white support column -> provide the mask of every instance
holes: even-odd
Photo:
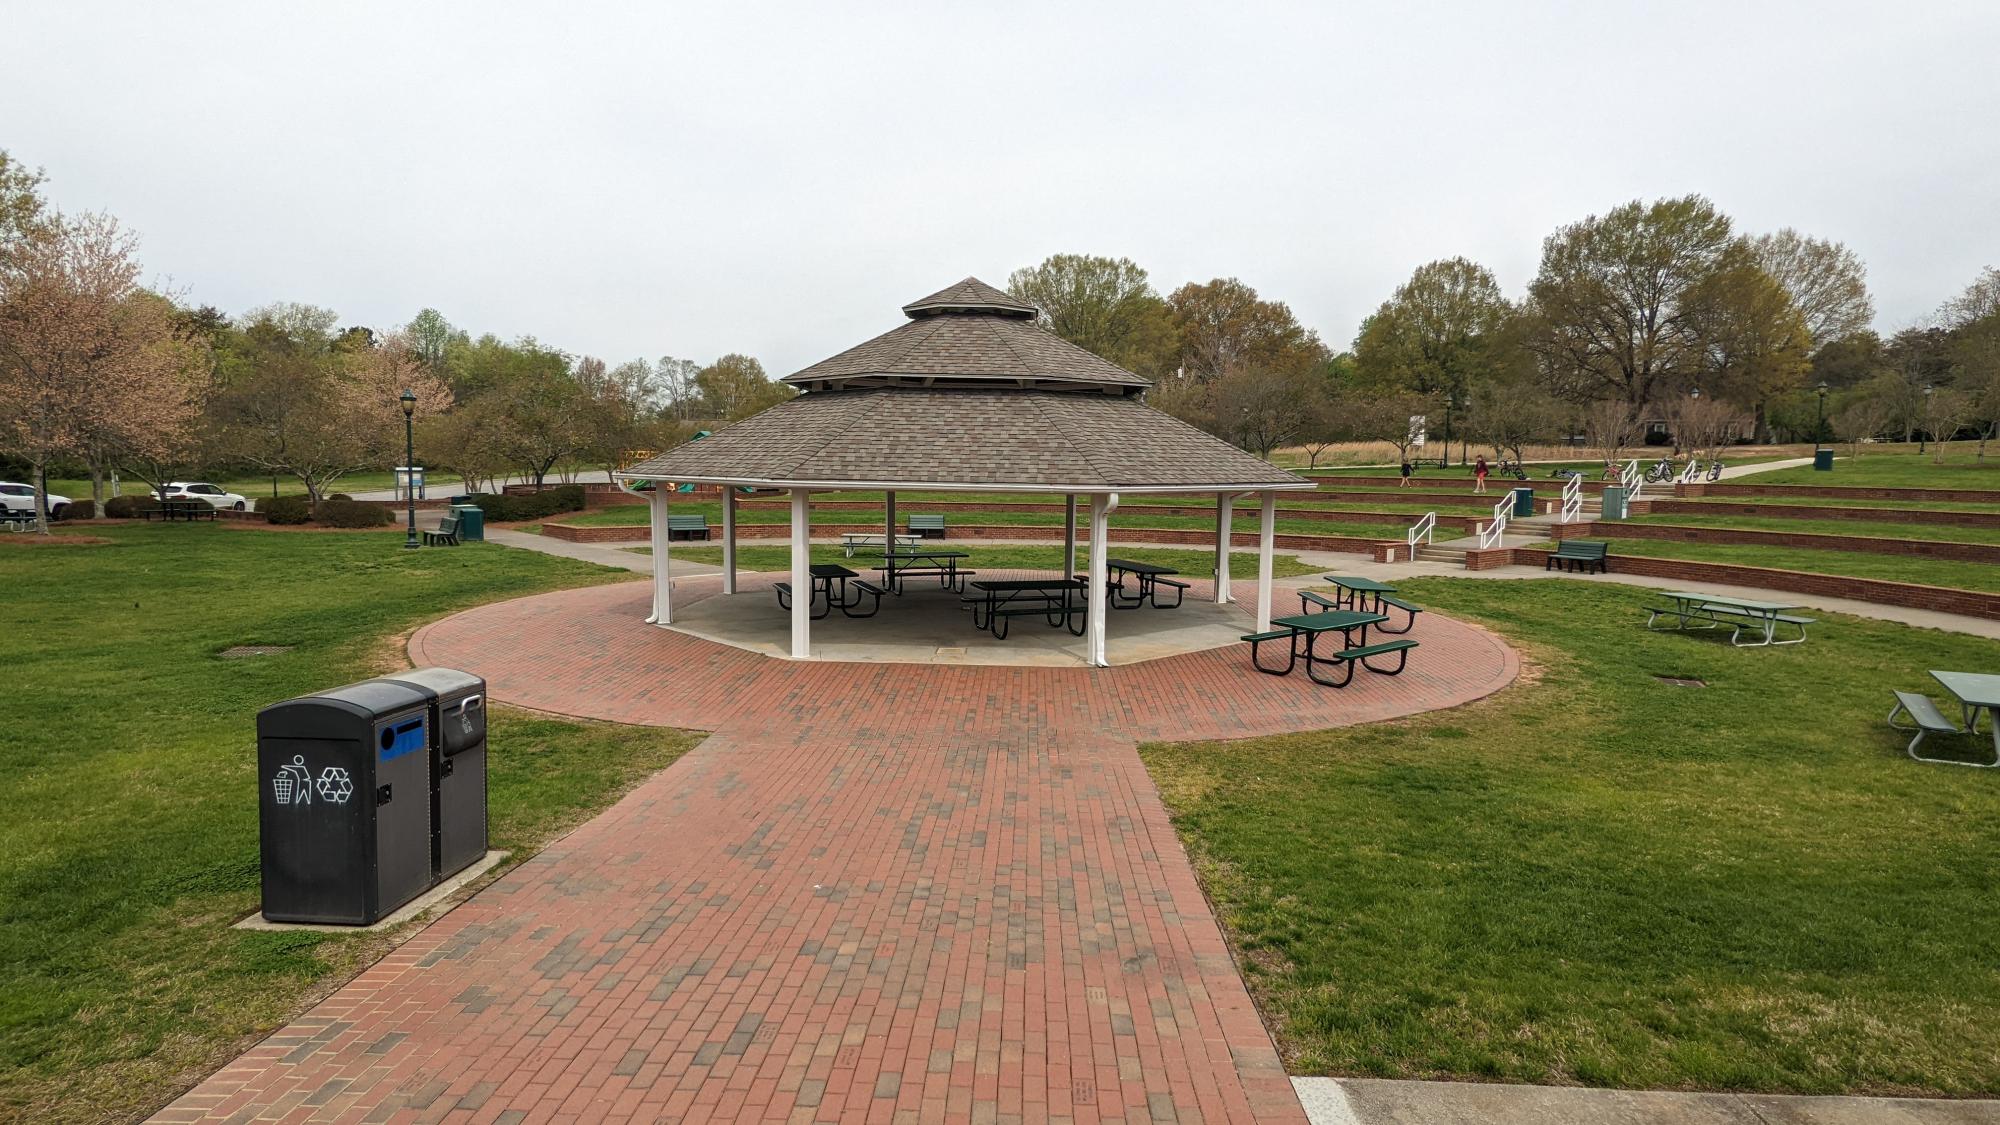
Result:
[[[648,623],[664,626],[672,622],[669,521],[669,485],[664,481],[655,483],[650,502],[654,597],[653,614],[647,619]]]
[[[1065,549],[1062,570],[1064,576],[1072,576],[1076,570],[1074,566],[1077,541],[1077,499],[1074,493],[1065,495],[1065,512],[1064,537]]]
[[[895,553],[896,541],[896,492],[886,491],[885,515],[884,566],[896,565],[890,557]]]
[[[1233,493],[1217,493],[1217,530],[1216,557],[1213,571],[1215,578],[1214,601],[1218,604],[1226,604],[1233,600],[1230,571],[1233,516]]]
[[[723,573],[722,585],[724,595],[734,595],[737,591],[736,540],[737,495],[735,486],[724,485],[723,524]]]
[[[1258,570],[1257,611],[1257,632],[1270,630],[1271,614],[1276,500],[1276,492],[1267,491],[1260,493],[1261,509]]]
[[[791,494],[791,545],[790,549],[791,617],[790,656],[801,660],[810,658],[810,629],[813,585],[809,569],[810,561],[809,492],[804,489],[792,489]]]
[[[1108,517],[1118,504],[1118,495],[1113,493],[1091,495],[1089,558],[1086,598],[1088,617],[1086,633],[1086,660],[1091,666],[1108,667],[1106,651],[1106,620],[1108,608],[1107,586],[1108,582]]]

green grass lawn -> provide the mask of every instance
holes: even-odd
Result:
[[[1274,527],[1280,532],[1375,539],[1404,539],[1409,524],[1385,517],[1381,522],[1348,522],[1327,520],[1278,518]],[[946,513],[946,523],[1055,528],[1063,525],[1063,512],[990,511]],[[1112,521],[1113,527],[1214,531],[1214,518],[1160,515],[1122,506]],[[580,526],[641,526],[649,521],[647,505],[620,505],[556,517],[551,521]],[[821,511],[814,514],[816,524],[879,524],[882,515],[859,511]],[[739,518],[744,524],[788,525],[789,511],[774,509],[739,509]],[[721,526],[720,502],[673,504],[670,510],[677,514],[702,514],[713,529]],[[1254,513],[1232,519],[1232,530],[1241,533],[1256,532],[1261,524]]]
[[[492,546],[403,552],[400,533],[289,534],[198,525],[85,528],[100,545],[28,545],[26,536],[0,538],[0,652],[12,715],[0,735],[0,964],[0,1119],[111,1120],[141,1116],[299,1010],[307,998],[382,955],[391,936],[239,932],[228,927],[259,906],[254,715],[265,704],[401,667],[399,634],[449,611],[497,598],[621,577],[589,564]],[[492,720],[492,844],[522,857],[686,750],[693,737],[679,732],[555,720],[499,709]],[[217,651],[240,643],[296,646],[282,655],[223,661]]]
[[[1638,524],[1660,524],[1695,527],[1727,528],[1781,533],[1820,534],[1968,543],[2000,543],[2000,528],[1961,527],[1948,525],[1900,523],[1889,520],[1793,519],[1757,516],[1663,514],[1631,517],[1627,522]]]
[[[988,572],[1016,570],[1057,571],[1062,570],[1062,547],[947,544],[948,549],[966,551],[970,557],[959,562],[961,567]],[[1206,578],[1210,576],[1213,555],[1206,551],[1114,546],[1113,557],[1172,567],[1184,574]],[[790,569],[789,547],[770,546],[738,546],[738,566],[744,570],[778,572]],[[864,573],[881,560],[862,551],[850,559],[838,545],[815,545],[811,552],[812,562],[840,564]],[[718,546],[673,545],[672,558],[721,565],[722,549]],[[1328,568],[1308,565],[1292,555],[1273,554],[1273,576],[1286,577],[1318,573]],[[1238,551],[1231,555],[1232,579],[1255,578],[1257,571],[1257,555]],[[651,554],[651,547],[631,547],[635,553]],[[1087,552],[1078,550],[1079,566],[1087,559]]]
[[[1911,762],[1884,723],[1891,686],[1942,696],[1927,668],[2000,671],[2000,643],[1828,614],[1805,646],[1735,650],[1714,636],[1644,631],[1643,590],[1569,582],[1430,579],[1399,582],[1405,597],[1497,628],[1533,661],[1523,683],[1483,703],[1409,720],[1306,735],[1142,749],[1294,1072],[1652,1087],[1963,1095],[2000,1093],[2000,888],[1991,852],[2000,790],[1990,773]],[[1705,679],[1707,688],[1668,686],[1656,675]]]
[[[1989,443],[1985,460],[1975,460],[1976,442],[1953,442],[1945,453],[1943,463],[1936,463],[1935,450],[1919,455],[1913,447],[1893,451],[1866,449],[1859,457],[1849,456],[1849,446],[1838,446],[1833,470],[1822,472],[1807,466],[1751,474],[1738,479],[1735,483],[1846,486],[1865,486],[1990,489],[2000,491],[2000,444]]]
[[[1624,539],[1611,537],[1613,559],[1620,554],[1714,562],[1932,585],[1987,592],[2000,592],[2000,567],[1989,563],[1892,556],[1835,550],[1734,545],[1716,545],[1654,540]]]
[[[1991,502],[1968,501],[1890,500],[1838,497],[1767,495],[1747,496],[1716,496],[1705,498],[1692,498],[1682,502],[1698,503],[1712,501],[1718,504],[1755,504],[1761,507],[1812,507],[1877,508],[1891,510],[1969,511],[1991,512],[1995,508]]]

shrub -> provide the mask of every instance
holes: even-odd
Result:
[[[89,499],[77,499],[63,508],[60,515],[54,518],[64,522],[95,519],[95,507]]]
[[[366,528],[384,526],[393,522],[393,517],[388,508],[382,505],[350,500],[328,499],[321,502],[314,513],[314,519],[324,525],[337,528]]]
[[[513,522],[543,519],[561,512],[582,510],[584,503],[584,490],[582,485],[572,484],[549,488],[537,493],[522,495],[490,494],[472,494],[471,502],[480,507],[489,522]]]
[[[282,496],[261,502],[259,509],[269,523],[280,525],[302,525],[312,521],[313,509],[305,496]]]
[[[336,501],[353,501],[353,496],[343,493],[333,493],[325,499]]]
[[[105,505],[105,515],[109,518],[138,518],[143,510],[157,506],[158,502],[150,496],[140,495],[122,495],[109,499]]]

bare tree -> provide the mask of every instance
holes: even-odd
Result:
[[[1601,399],[1587,405],[1582,414],[1583,427],[1588,441],[1601,451],[1608,464],[1617,462],[1624,447],[1630,443],[1638,429],[1638,410],[1629,402],[1619,399]]]
[[[1762,270],[1785,289],[1802,318],[1814,348],[1868,329],[1874,317],[1874,305],[1865,283],[1866,268],[1854,252],[1840,243],[1808,237],[1789,227],[1751,240],[1751,250]]]

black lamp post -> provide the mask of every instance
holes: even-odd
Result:
[[[1822,380],[1815,388],[1818,404],[1818,418],[1815,434],[1815,447],[1816,453],[1820,450],[1826,439],[1825,405],[1830,386]]]
[[[412,390],[406,388],[399,398],[406,425],[406,454],[404,470],[404,486],[406,495],[407,527],[405,549],[418,549],[419,543],[416,525],[416,517],[414,483],[413,414],[417,399]]]
[[[1440,464],[1440,468],[1450,468],[1449,456],[1452,437],[1452,412],[1455,405],[1455,395],[1447,390],[1446,397],[1446,410],[1443,447]]]
[[[1930,405],[1934,387],[1928,384],[1922,390],[1924,405],[1923,429],[1919,431],[1920,443],[1920,456],[1926,451],[1926,445],[1930,427]]]

